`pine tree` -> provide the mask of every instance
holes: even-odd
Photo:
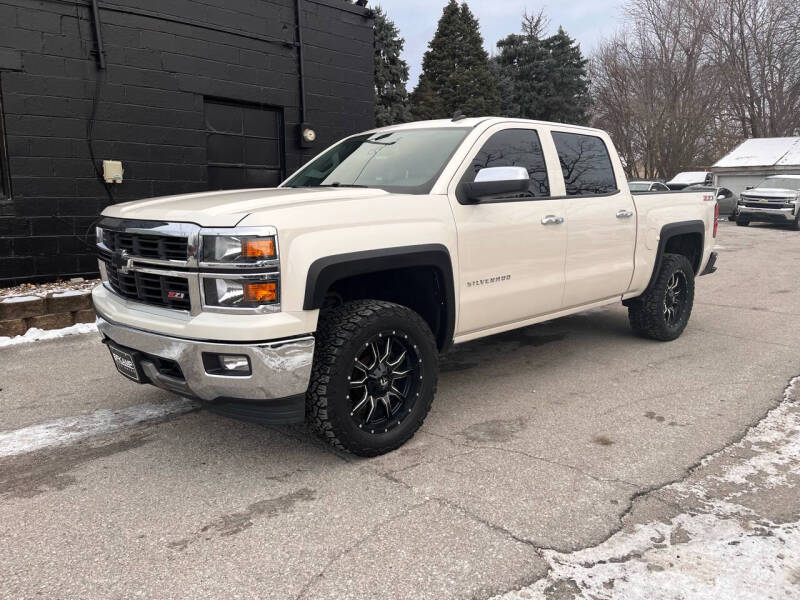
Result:
[[[456,0],[450,0],[444,8],[435,33],[423,58],[423,67],[419,82],[411,96],[412,112],[416,119],[448,118],[457,112],[472,116],[497,114],[499,107],[499,96],[495,79],[489,67],[488,55],[483,47],[483,40],[480,34],[478,22],[465,3],[459,6]]]
[[[409,121],[410,117],[408,93],[406,87],[409,75],[409,66],[401,57],[404,44],[404,39],[399,36],[399,31],[395,25],[386,15],[380,7],[376,7],[373,11],[374,18],[375,70],[374,78],[375,88],[375,116],[376,126],[382,126]]]
[[[584,124],[588,123],[588,110],[590,105],[589,82],[587,71],[588,60],[583,57],[579,46],[560,26],[558,32],[544,41],[544,45],[549,58],[550,69],[549,70],[551,91],[545,104],[549,120],[567,123]]]
[[[500,53],[495,59],[500,79],[512,90],[503,95],[502,115],[506,116],[580,124],[588,122],[589,86],[587,71],[588,60],[584,59],[577,44],[559,27],[558,33],[548,37],[543,36],[547,23],[543,13],[534,16],[524,15],[521,34],[512,34],[497,43]]]

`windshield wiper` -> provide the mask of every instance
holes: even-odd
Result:
[[[369,186],[357,184],[345,184],[337,182],[334,182],[329,184],[321,184],[315,187],[337,187],[358,188],[366,188]],[[315,186],[307,186],[309,187],[313,187]]]

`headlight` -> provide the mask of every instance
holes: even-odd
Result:
[[[279,284],[277,280],[249,279],[203,278],[203,288],[205,305],[229,308],[252,308],[265,307],[271,310],[279,310]]]
[[[253,236],[203,235],[203,250],[202,261],[206,263],[221,263],[250,264],[277,259],[277,250],[275,236]]]

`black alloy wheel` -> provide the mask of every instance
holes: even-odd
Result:
[[[350,416],[358,427],[372,434],[379,432],[385,433],[402,423],[403,418],[412,412],[414,403],[419,396],[419,382],[423,379],[422,361],[418,355],[416,346],[410,342],[406,333],[396,330],[387,330],[379,333],[366,343],[356,357],[348,380],[350,389],[348,399],[352,406]]]
[[[687,286],[685,274],[681,271],[675,271],[668,280],[665,290],[664,301],[664,319],[667,326],[674,327],[681,319],[686,306],[687,294]]]
[[[690,318],[694,299],[694,269],[686,256],[668,253],[664,255],[659,271],[654,281],[642,295],[627,302],[630,324],[634,331],[641,336],[662,341],[670,341],[678,338],[684,330]]]
[[[431,407],[438,381],[438,351],[434,336],[427,322],[416,312],[405,306],[379,300],[354,300],[321,312],[316,335],[314,362],[306,402],[307,421],[313,431],[333,447],[363,456],[376,456],[397,448],[410,439],[422,424]]]

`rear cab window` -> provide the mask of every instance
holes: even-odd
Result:
[[[473,158],[462,177],[461,182],[466,183],[472,182],[481,169],[493,167],[518,166],[524,167],[528,172],[530,179],[530,184],[527,191],[509,198],[509,200],[547,198],[550,194],[550,187],[547,171],[547,167],[539,136],[535,129],[513,128],[499,131],[493,134],[483,145]]]
[[[614,193],[618,191],[612,163],[606,144],[600,137],[582,134],[553,131],[552,136],[556,148],[563,177],[567,196],[581,196],[604,195]]]

